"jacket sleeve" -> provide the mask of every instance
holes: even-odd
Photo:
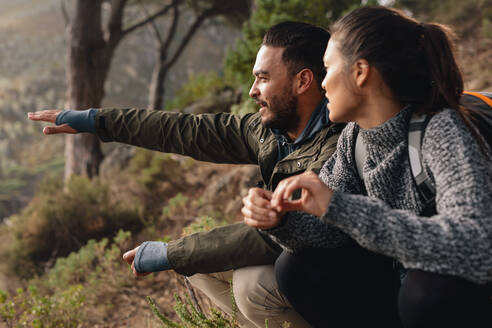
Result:
[[[227,113],[195,115],[143,109],[108,109],[99,109],[96,118],[96,133],[102,141],[115,141],[164,152],[176,153],[189,156],[199,160],[220,163],[251,164],[257,164],[258,143],[249,128],[252,123],[259,120],[258,114],[249,114],[242,116]]]
[[[169,262],[174,270],[179,273],[188,276],[198,273],[205,273],[220,272],[247,266],[273,264],[281,251],[281,247],[261,232],[242,223],[238,223],[216,228],[210,231],[195,233],[170,242],[167,249]]]

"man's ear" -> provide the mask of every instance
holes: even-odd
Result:
[[[370,73],[371,67],[366,59],[359,59],[354,63],[353,68],[353,77],[355,82],[358,87],[362,87],[366,82],[368,79]]]
[[[295,93],[299,95],[305,93],[310,87],[314,81],[314,76],[313,72],[309,69],[304,69],[302,70],[296,74],[294,87],[295,89]]]

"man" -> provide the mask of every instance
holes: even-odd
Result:
[[[29,114],[29,119],[56,122],[57,126],[45,127],[44,134],[88,132],[96,133],[102,141],[117,141],[156,150],[187,155],[199,160],[220,163],[257,164],[260,168],[264,187],[272,191],[282,179],[311,169],[317,173],[336,147],[336,141],[343,125],[330,124],[321,85],[324,75],[322,59],[329,35],[325,30],[306,23],[285,22],[272,27],[266,34],[259,50],[253,70],[255,80],[249,94],[261,108],[258,113],[241,116],[228,113],[195,115],[133,109],[92,109],[85,111],[45,111]],[[263,232],[239,223],[181,238],[166,244],[159,242],[146,242],[125,254],[124,258],[133,268],[135,275],[170,269],[189,277],[192,284],[204,292],[223,310],[228,313],[232,311],[228,280],[233,281],[233,291],[239,311],[238,320],[243,327],[264,327],[267,318],[269,327],[281,327],[284,321],[290,322],[294,328],[308,325],[291,307],[278,290],[272,266],[282,249]],[[261,188],[251,190],[255,197],[264,197]]]

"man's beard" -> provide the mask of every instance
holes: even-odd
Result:
[[[287,88],[285,88],[281,96],[273,96],[269,107],[265,102],[264,104],[272,115],[272,117],[266,121],[262,121],[262,125],[266,128],[283,130],[284,131],[292,131],[296,130],[300,122],[300,118],[297,112],[297,98],[291,94]]]

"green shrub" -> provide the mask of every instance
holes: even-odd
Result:
[[[234,297],[232,290],[232,281],[230,281],[230,294],[232,305],[232,315],[228,315],[216,308],[211,308],[208,314],[205,313],[201,310],[200,305],[195,306],[191,301],[189,290],[185,297],[185,302],[182,298],[175,294],[175,301],[174,310],[180,319],[181,323],[173,321],[168,318],[160,312],[155,302],[151,297],[147,296],[147,300],[153,313],[162,324],[164,327],[173,328],[187,328],[194,327],[201,328],[205,327],[216,328],[239,328],[239,324],[237,318],[238,309]],[[291,324],[288,322],[283,322],[282,328],[290,328]],[[268,328],[268,319],[265,319],[265,328]]]
[[[188,106],[206,96],[212,92],[216,92],[222,90],[227,85],[223,78],[218,76],[217,72],[213,71],[206,73],[199,73],[195,75],[192,75],[176,94],[172,100],[166,103],[165,108],[173,109],[175,108],[182,109]]]
[[[183,195],[182,193],[178,193],[168,201],[167,205],[163,207],[162,211],[161,220],[168,218],[172,218],[178,216],[186,216],[188,211],[189,207],[188,205],[189,201],[188,197]]]
[[[310,1],[298,0],[287,0],[283,1],[273,0],[256,0],[255,5],[256,9],[248,21],[244,24],[243,29],[244,39],[239,40],[234,50],[228,52],[225,62],[225,78],[229,81],[233,81],[234,84],[242,87],[244,94],[244,99],[248,98],[247,93],[254,80],[251,70],[264,35],[269,28],[276,24],[287,20],[305,22],[328,28],[330,24],[348,9],[361,4],[360,0],[335,1],[337,0],[314,0]]]
[[[84,321],[79,311],[84,304],[85,297],[83,291],[83,287],[80,285],[71,286],[61,293],[48,296],[40,294],[37,287],[32,285],[25,289],[18,289],[16,295],[10,296],[6,292],[1,292],[0,303],[0,317],[8,327],[25,327],[29,326],[34,328],[49,327],[77,327]]]
[[[43,276],[29,280],[29,287],[25,289],[19,288],[16,294],[11,296],[0,290],[0,319],[10,327],[78,327],[89,320],[89,315],[86,311],[92,306],[103,306],[111,302],[112,295],[124,285],[128,279],[128,270],[124,269],[125,264],[121,260],[121,249],[128,248],[131,233],[120,230],[110,244],[107,238],[100,241],[91,240],[77,252],[73,252],[67,258],[58,258],[54,267]]]
[[[138,148],[130,162],[128,170],[130,174],[134,175],[137,182],[143,185],[150,190],[158,191],[158,187],[165,182],[172,184],[175,190],[179,191],[184,188],[183,179],[184,172],[192,167],[193,159],[184,159],[184,168],[181,162],[173,159],[173,155]]]
[[[226,225],[228,223],[224,220],[218,220],[212,217],[208,216],[201,216],[197,218],[192,222],[192,223],[187,226],[183,228],[183,235],[189,235],[197,232],[208,231],[220,226]]]
[[[175,304],[174,309],[181,321],[181,323],[174,322],[160,312],[155,302],[152,298],[147,296],[147,300],[150,306],[152,311],[160,321],[164,327],[175,328],[200,327],[221,328],[238,328],[239,326],[235,317],[235,312],[231,318],[219,310],[215,308],[210,309],[210,313],[207,315],[202,312],[194,306],[190,300],[189,295],[186,295],[186,301],[183,301],[179,296],[175,294]]]
[[[60,180],[49,179],[44,182],[29,205],[24,209],[22,213],[12,218],[12,229],[15,235],[15,241],[7,255],[12,270],[22,277],[29,277],[36,273],[40,273],[42,269],[42,264],[59,256],[66,256],[72,251],[77,250],[91,238],[100,238],[113,235],[121,228],[134,231],[140,229],[142,225],[136,205],[113,203],[110,197],[108,187],[97,179],[89,180],[83,177],[73,176],[64,189]]]
[[[128,279],[128,270],[121,270],[121,250],[128,248],[130,242],[131,232],[127,232],[120,230],[113,239],[113,241],[110,245],[108,238],[104,238],[99,241],[92,239],[88,241],[86,245],[76,252],[72,252],[69,256],[58,258],[54,267],[40,280],[40,284],[49,290],[55,290],[62,289],[75,284],[86,284],[86,289],[91,289],[90,292],[96,295],[101,294],[98,291],[103,284],[107,288],[112,286],[116,287]],[[111,278],[109,282],[101,278],[109,274]]]
[[[225,79],[231,84],[242,89],[242,102],[232,107],[231,112],[237,114],[244,114],[258,111],[258,109],[254,102],[249,97],[248,93],[255,78],[251,73],[253,64],[265,33],[271,26],[284,21],[292,21],[305,22],[328,28],[330,24],[348,10],[361,5],[361,1],[357,0],[338,1],[334,0],[314,0],[310,1],[298,0],[287,0],[283,1],[273,0],[256,0],[255,5],[256,9],[253,13],[248,21],[244,24],[242,29],[244,37],[237,42],[235,49],[228,52],[225,59],[224,70]],[[369,0],[370,4],[375,1]]]

